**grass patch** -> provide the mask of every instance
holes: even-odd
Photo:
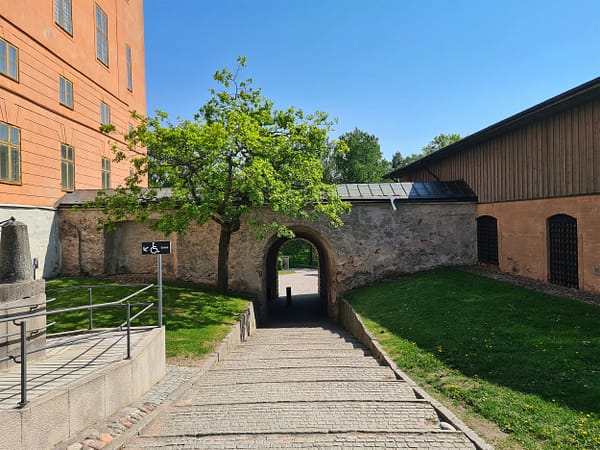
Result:
[[[415,275],[391,282],[381,283],[354,291],[347,298],[371,331],[398,365],[420,384],[442,396],[448,402],[495,423],[510,437],[506,442],[496,444],[500,448],[564,448],[600,449],[600,308],[536,292],[457,270],[445,269]]]
[[[166,327],[166,357],[187,358],[201,357],[212,351],[218,342],[225,337],[231,327],[248,305],[248,300],[220,295],[190,284],[178,283],[165,283],[163,287],[163,322]],[[46,286],[48,298],[57,297],[56,301],[49,304],[47,309],[51,310],[88,304],[88,289],[56,290],[60,288],[92,285],[99,286],[93,289],[93,304],[99,304],[118,300],[142,288],[122,286],[114,287],[98,287],[112,282],[86,278],[63,278],[47,281]],[[84,311],[64,313],[48,316],[48,322],[57,321],[48,331],[52,333],[84,329],[88,328],[88,312]],[[117,326],[125,321],[125,307],[95,308],[93,319],[95,328],[109,328]],[[133,322],[133,326],[150,325],[157,325],[157,308],[152,308]],[[136,303],[157,301],[157,287],[153,287],[130,300]],[[132,307],[132,315],[139,311],[142,307]]]

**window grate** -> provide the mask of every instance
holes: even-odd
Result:
[[[478,261],[484,263],[498,265],[498,244],[497,223],[497,219],[491,216],[482,216],[477,219],[477,241]]]
[[[579,288],[578,277],[578,251],[577,228],[577,220],[571,216],[560,214],[548,218],[548,237],[549,259],[549,281],[554,284],[575,288]]]

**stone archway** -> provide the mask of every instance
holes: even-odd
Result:
[[[317,251],[319,263],[319,297],[327,306],[327,314],[329,318],[337,320],[338,314],[338,307],[336,295],[336,269],[334,252],[327,240],[317,231],[309,227],[303,226],[291,226],[289,227],[295,234],[295,239],[302,239],[313,245]],[[265,276],[263,280],[262,293],[261,297],[263,304],[262,311],[268,311],[268,302],[277,295],[278,287],[277,257],[282,246],[289,238],[280,238],[275,235],[269,239],[265,247],[264,254],[264,270]]]

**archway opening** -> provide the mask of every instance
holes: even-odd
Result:
[[[330,317],[335,317],[335,309],[333,303],[335,297],[333,277],[330,272],[334,266],[331,251],[321,238],[314,231],[299,229],[293,229],[296,237],[292,239],[274,237],[267,247],[265,261],[265,303],[269,324],[292,322],[296,323],[322,321]]]

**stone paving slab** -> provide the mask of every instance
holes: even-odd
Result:
[[[162,436],[240,434],[281,433],[320,433],[365,432],[386,432],[390,430],[423,431],[440,428],[440,422],[435,412],[427,402],[414,400],[393,403],[371,402],[306,402],[284,403],[262,403],[235,405],[208,405],[173,408],[148,427],[144,434],[150,435],[158,434]]]
[[[194,380],[193,384],[165,409],[135,438],[126,444],[125,448],[351,448],[402,448],[475,449],[463,432],[448,431],[429,401],[417,399],[409,384],[399,379],[389,367],[383,366],[352,338],[334,326],[326,324],[303,326],[296,324],[285,328],[260,329],[236,350]]]
[[[472,443],[461,433],[442,431],[429,431],[425,433],[368,433],[324,434],[296,434],[292,435],[282,434],[252,435],[233,435],[170,438],[166,441],[162,438],[142,437],[128,445],[126,449],[137,450],[147,450],[204,449],[208,448],[217,449],[263,449],[314,448],[335,450],[350,449],[423,449],[458,450],[473,449]]]
[[[398,381],[374,381],[364,382],[342,381],[311,381],[307,382],[255,383],[251,387],[247,384],[227,385],[214,385],[204,386],[201,390],[192,391],[179,401],[177,405],[184,406],[216,404],[233,404],[271,402],[294,402],[341,401],[373,401],[390,402],[416,399],[413,389],[406,383]]]
[[[203,385],[222,384],[220,385],[246,384],[273,382],[316,381],[314,380],[327,381],[361,381],[384,380],[396,380],[395,374],[386,367],[380,366],[379,367],[351,368],[330,367],[314,368],[295,368],[230,370],[225,373],[213,370],[209,370],[206,375],[200,378],[197,383],[199,386]]]
[[[263,349],[244,349],[243,351],[233,352],[228,356],[228,360],[233,361],[269,359],[276,359],[278,360],[292,358],[296,359],[301,358],[329,358],[333,357],[342,358],[371,357],[371,353],[367,350],[363,348],[349,348],[347,347],[323,349],[307,349],[295,350],[266,347]]]
[[[350,368],[367,367],[379,367],[380,365],[376,359],[361,356],[347,357],[316,357],[294,358],[290,357],[283,359],[261,359],[227,360],[222,362],[220,367],[222,370],[235,369],[268,369],[281,368],[334,367],[341,368],[346,367]]]

